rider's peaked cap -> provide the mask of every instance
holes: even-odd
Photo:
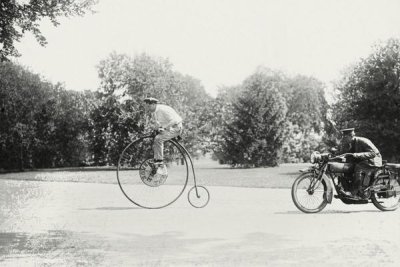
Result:
[[[348,135],[354,132],[355,130],[355,128],[348,128],[340,130],[341,131],[343,135]]]
[[[160,101],[157,99],[152,97],[148,97],[143,100],[143,101],[148,104],[156,104]]]

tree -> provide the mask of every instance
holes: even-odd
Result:
[[[283,143],[287,109],[284,97],[280,91],[280,84],[281,80],[280,76],[273,72],[266,73],[258,71],[243,82],[243,89],[237,100],[233,104],[233,118],[231,123],[227,127],[223,137],[224,141],[223,148],[224,157],[226,162],[234,166],[254,167],[267,166],[275,166],[278,164],[281,150]]]
[[[400,107],[400,40],[396,39],[389,39],[388,41],[376,45],[373,51],[369,56],[355,64],[343,77],[336,87],[338,94],[338,100],[333,109],[334,113],[333,119],[339,127],[355,127],[357,134],[371,139],[382,153],[383,157],[389,160],[400,160],[400,119],[399,121]]]
[[[183,143],[193,155],[200,151],[204,151],[206,146],[202,132],[206,123],[199,114],[203,114],[210,98],[205,91],[199,80],[189,76],[180,74],[172,69],[172,65],[168,60],[143,54],[132,57],[122,54],[112,53],[97,66],[101,83],[98,93],[98,110],[94,111],[92,119],[93,125],[92,135],[93,145],[96,161],[103,164],[115,164],[122,149],[133,136],[148,130],[149,120],[143,112],[143,98],[150,96],[155,97],[162,102],[175,108],[184,120],[184,134]]]
[[[2,109],[0,120],[0,140],[1,146],[0,161],[3,168],[20,168],[31,165],[31,158],[30,149],[34,146],[37,141],[35,138],[35,115],[47,98],[51,90],[50,84],[42,82],[39,76],[32,73],[17,65],[10,63],[0,63],[0,97]]]
[[[54,85],[42,80],[39,75],[35,74],[20,66],[9,62],[2,62],[0,68],[0,168],[7,169],[16,169],[46,167],[77,166],[86,161],[88,155],[87,144],[88,118],[92,108],[93,98],[90,92],[77,92],[65,90],[60,84]]]
[[[44,45],[46,44],[46,38],[41,34],[39,22],[44,18],[48,18],[54,26],[59,25],[58,18],[62,16],[68,17],[77,15],[80,16],[84,15],[98,0],[32,0],[25,4],[19,3],[19,1],[13,0],[2,0],[0,3],[0,62],[8,60],[10,56],[18,56],[20,55],[15,47],[15,42],[19,42],[20,40],[26,32],[32,32],[39,44]]]
[[[322,82],[312,77],[298,75],[292,78],[285,78],[285,83],[282,87],[288,108],[287,116],[289,121],[285,135],[286,136],[282,156],[282,160],[286,162],[308,161],[312,151],[317,150],[322,150],[324,145],[322,140],[323,136],[326,132],[328,124],[327,119],[327,112],[329,107],[324,95],[324,86]]]
[[[308,161],[312,150],[321,150],[324,144],[322,139],[326,131],[327,124],[327,111],[329,107],[324,96],[324,87],[323,83],[312,77],[298,75],[294,77],[290,77],[279,71],[275,71],[264,67],[260,67],[255,71],[260,75],[265,75],[269,80],[270,85],[276,88],[283,97],[287,108],[286,116],[287,121],[283,130],[283,143],[279,160],[282,162],[297,162]],[[215,155],[221,162],[225,162],[223,150],[223,137],[229,124],[231,124],[234,116],[232,106],[245,92],[245,87],[241,85],[232,87],[225,87],[220,90],[215,103],[215,109],[211,112],[216,115],[211,119],[215,128],[211,135],[213,141],[211,145]]]
[[[296,124],[306,131],[313,131],[319,133],[323,130],[325,120],[328,108],[328,105],[324,95],[324,84],[318,80],[312,77],[298,75],[293,78],[287,78],[287,86],[282,87],[285,91],[285,97],[288,107],[288,116],[291,122]]]
[[[241,86],[235,86],[233,87],[224,87],[220,89],[216,98],[215,99],[211,99],[207,105],[208,109],[199,116],[203,119],[202,120],[207,122],[204,126],[203,130],[204,134],[203,135],[208,137],[207,144],[207,151],[212,151],[214,159],[219,161],[219,163],[223,164],[227,161],[225,157],[223,148],[224,144],[224,139],[225,131],[227,127],[232,121],[234,117],[233,112],[233,104],[236,100],[241,92],[242,88]]]

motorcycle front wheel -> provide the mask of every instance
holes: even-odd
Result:
[[[305,213],[315,213],[319,212],[324,209],[327,204],[327,201],[325,197],[325,193],[327,189],[327,187],[324,181],[318,181],[313,173],[306,173],[299,176],[293,183],[291,193],[292,199],[296,207],[301,211]]]
[[[379,177],[379,175],[373,184],[374,188],[380,188],[374,191],[371,196],[371,200],[375,207],[382,211],[394,211],[399,207],[400,203],[400,185],[398,180],[388,177]]]

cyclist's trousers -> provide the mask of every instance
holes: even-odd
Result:
[[[154,138],[153,148],[154,154],[154,159],[157,160],[163,160],[163,156],[164,142],[173,138],[181,134],[182,129],[182,125],[181,123],[170,127],[159,134]]]

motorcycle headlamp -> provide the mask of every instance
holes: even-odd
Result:
[[[311,154],[310,159],[311,163],[314,163],[312,164],[319,162],[321,159],[321,154],[317,151],[315,151]]]

